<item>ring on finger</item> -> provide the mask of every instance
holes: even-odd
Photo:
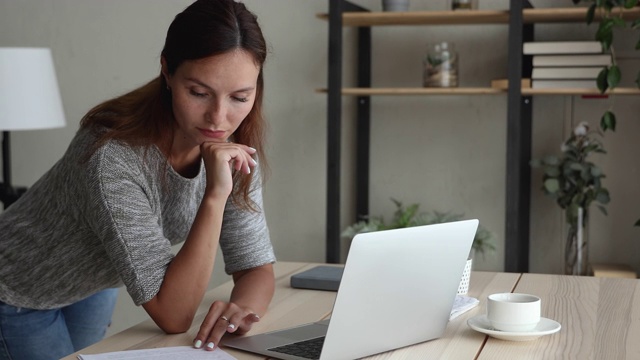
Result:
[[[230,322],[229,318],[228,318],[225,316],[221,316],[220,319],[221,319],[228,322],[228,324],[227,328],[232,330],[236,328],[236,326]]]

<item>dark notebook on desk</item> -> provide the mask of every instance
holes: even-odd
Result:
[[[446,328],[461,277],[478,225],[477,219],[456,222],[358,234],[353,239],[333,308],[331,319],[287,329],[249,336],[225,336],[221,345],[281,359],[323,359],[334,360],[359,358],[395,349],[440,337]],[[320,353],[310,355],[295,347],[300,341],[307,351],[315,349]]]
[[[295,288],[319,290],[338,291],[344,268],[340,266],[330,266],[320,265],[299,273],[292,275],[290,279],[290,283],[291,287]]]

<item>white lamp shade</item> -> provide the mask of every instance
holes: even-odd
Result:
[[[65,126],[65,117],[50,48],[0,48],[0,130],[6,131],[15,130],[27,130],[53,128]]]

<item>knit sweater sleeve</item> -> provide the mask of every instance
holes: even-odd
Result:
[[[158,293],[168,266],[173,258],[170,241],[163,235],[158,195],[154,193],[154,186],[150,186],[148,178],[144,176],[144,165],[141,158],[129,147],[112,142],[99,149],[89,161],[87,180],[89,198],[87,202],[85,219],[101,241],[106,252],[136,305],[142,304],[150,300]]]
[[[262,184],[259,171],[255,171],[252,181],[250,196],[256,211],[240,208],[230,200],[226,204],[221,232],[220,245],[224,256],[225,270],[228,274],[275,262],[276,259],[272,245],[265,215],[263,209]]]

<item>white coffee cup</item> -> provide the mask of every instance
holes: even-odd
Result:
[[[540,321],[541,305],[541,299],[537,296],[528,294],[514,293],[496,293],[488,296],[487,307],[487,317],[492,326],[497,330],[512,332],[524,332],[533,330]]]

